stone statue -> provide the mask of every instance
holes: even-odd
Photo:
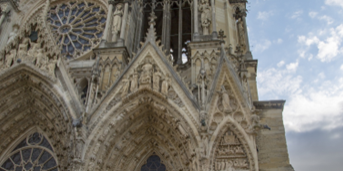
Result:
[[[20,44],[19,43],[18,54],[18,58],[25,59],[27,55],[28,47],[29,42],[30,44],[30,39],[28,38],[24,38],[23,42]]]
[[[56,61],[55,57],[51,59],[50,60],[48,64],[48,71],[49,75],[50,75],[54,77],[55,77],[55,72],[57,60]]]
[[[245,33],[244,24],[241,18],[239,18],[237,22],[238,29],[239,33],[239,39],[243,52],[246,48],[245,39]]]
[[[113,19],[112,32],[112,41],[115,42],[116,42],[118,38],[118,34],[120,33],[122,21],[123,11],[123,4],[117,4],[116,9],[113,15]]]
[[[16,49],[12,49],[10,52],[10,54],[6,55],[6,63],[5,61],[6,67],[10,67],[12,64],[13,63],[15,62],[16,54],[16,52],[17,54]]]
[[[35,43],[31,42],[31,47],[28,51],[27,56],[28,54],[28,58],[27,60],[31,62],[33,62],[37,55],[38,55],[40,47],[40,43]]]
[[[228,113],[232,112],[232,108],[231,107],[229,94],[227,90],[226,90],[224,86],[222,86],[221,94],[222,98],[223,111],[226,113]]]
[[[170,82],[170,78],[168,74],[167,74],[165,79],[163,80],[161,89],[161,93],[167,95],[168,95],[168,93]]]
[[[138,86],[138,74],[136,70],[134,70],[134,72],[132,76],[131,83],[130,91],[133,92],[135,92],[137,90]]]
[[[75,156],[77,159],[81,159],[82,155],[83,145],[83,141],[80,139],[79,139],[76,144],[75,155]]]
[[[122,92],[121,90],[122,94],[121,93],[122,97],[125,97],[127,94],[129,90],[130,85],[130,81],[128,77],[124,78],[123,78],[122,82],[123,82]]]
[[[162,76],[162,74],[158,68],[156,68],[156,70],[154,74],[153,75],[153,90],[158,91],[159,91],[160,87],[160,80]]]
[[[47,64],[48,63],[43,51],[43,49],[39,48],[37,51],[36,62],[36,66],[40,68],[42,68],[46,66]]]
[[[209,27],[211,23],[211,8],[209,4],[208,0],[201,0],[201,2],[199,6],[199,10],[201,13],[201,24],[203,31],[203,35],[209,35]]]
[[[142,67],[142,73],[140,79],[140,83],[141,87],[143,85],[149,85],[150,88],[151,83],[151,79],[153,70],[153,66],[150,61],[151,60],[146,60],[144,65]]]
[[[15,25],[13,26],[13,30],[9,35],[8,39],[7,44],[11,43],[13,40],[14,42],[14,40],[17,35],[18,27],[19,26]]]

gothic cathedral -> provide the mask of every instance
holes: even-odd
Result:
[[[289,160],[282,115],[285,100],[259,101],[256,82],[257,70],[257,60],[253,58],[250,48],[246,21],[247,13],[247,0],[0,0],[0,171],[294,171]]]

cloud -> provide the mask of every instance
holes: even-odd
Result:
[[[325,4],[327,5],[336,6],[337,5],[343,7],[343,1],[341,0],[325,0]]]
[[[318,18],[321,20],[325,20],[329,26],[331,24],[335,21],[330,17],[325,15]]]
[[[283,114],[285,127],[287,131],[302,132],[311,131],[317,129],[326,130],[330,130],[343,127],[343,77],[333,81],[324,80],[327,78],[324,73],[318,73],[318,79],[311,82],[304,82],[302,76],[297,74],[296,71],[299,66],[298,60],[295,62],[287,64],[285,68],[277,67],[279,68],[272,68],[258,72],[258,78],[257,76],[259,91],[259,96],[265,99],[288,99],[285,105]],[[281,61],[277,66],[283,66],[285,62]]]
[[[291,17],[292,19],[296,19],[300,17],[303,13],[303,11],[301,10],[294,12]]]
[[[343,65],[341,65],[340,70],[343,70]]]
[[[319,30],[317,35],[326,38],[322,38],[315,36],[311,33],[307,36],[299,36],[298,39],[298,43],[305,45],[305,48],[303,48],[299,50],[299,54],[301,57],[305,57],[311,46],[314,45],[317,47],[318,51],[317,58],[321,60],[323,62],[329,62],[331,61],[339,55],[343,54],[343,47],[341,47],[341,45],[343,37],[343,24],[340,25],[340,26],[326,30]]]
[[[268,11],[261,11],[263,12],[258,12],[258,14],[257,19],[264,20],[266,20],[273,15],[273,12],[272,11],[266,12]]]
[[[261,52],[262,52],[266,50],[270,47],[272,43],[271,41],[266,39],[267,40],[262,40],[261,42],[257,43],[257,44],[254,49],[256,50],[254,51]]]
[[[285,63],[284,61],[280,61],[277,65],[278,67],[282,67]],[[342,66],[343,66],[343,65],[342,64]]]
[[[298,68],[299,62],[297,61],[298,62],[288,64],[286,67],[288,71],[292,72],[296,72],[297,68]]]
[[[315,18],[316,17],[318,13],[316,12],[309,12],[309,15],[311,18]]]

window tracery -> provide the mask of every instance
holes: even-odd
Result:
[[[98,5],[94,3],[83,1],[79,2],[70,2],[56,5],[50,8],[50,10],[48,13],[48,21],[50,22],[51,28],[56,37],[57,44],[61,46],[61,53],[69,59],[74,58],[81,55],[95,46],[100,43],[100,38],[102,37],[106,22],[106,14],[104,10]]]
[[[141,171],[166,171],[166,167],[162,162],[161,164],[161,160],[160,157],[156,155],[153,155],[149,157],[146,164],[142,166]]]
[[[58,171],[57,162],[54,156],[52,147],[46,138],[41,134],[36,132],[36,133],[31,134],[18,144],[10,154],[7,160],[4,161],[0,167],[0,171]]]

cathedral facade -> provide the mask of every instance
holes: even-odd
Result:
[[[246,20],[246,0],[0,0],[0,171],[259,171],[294,171],[289,160],[282,115],[284,100],[259,101],[256,82],[257,60],[253,58],[249,44]]]

